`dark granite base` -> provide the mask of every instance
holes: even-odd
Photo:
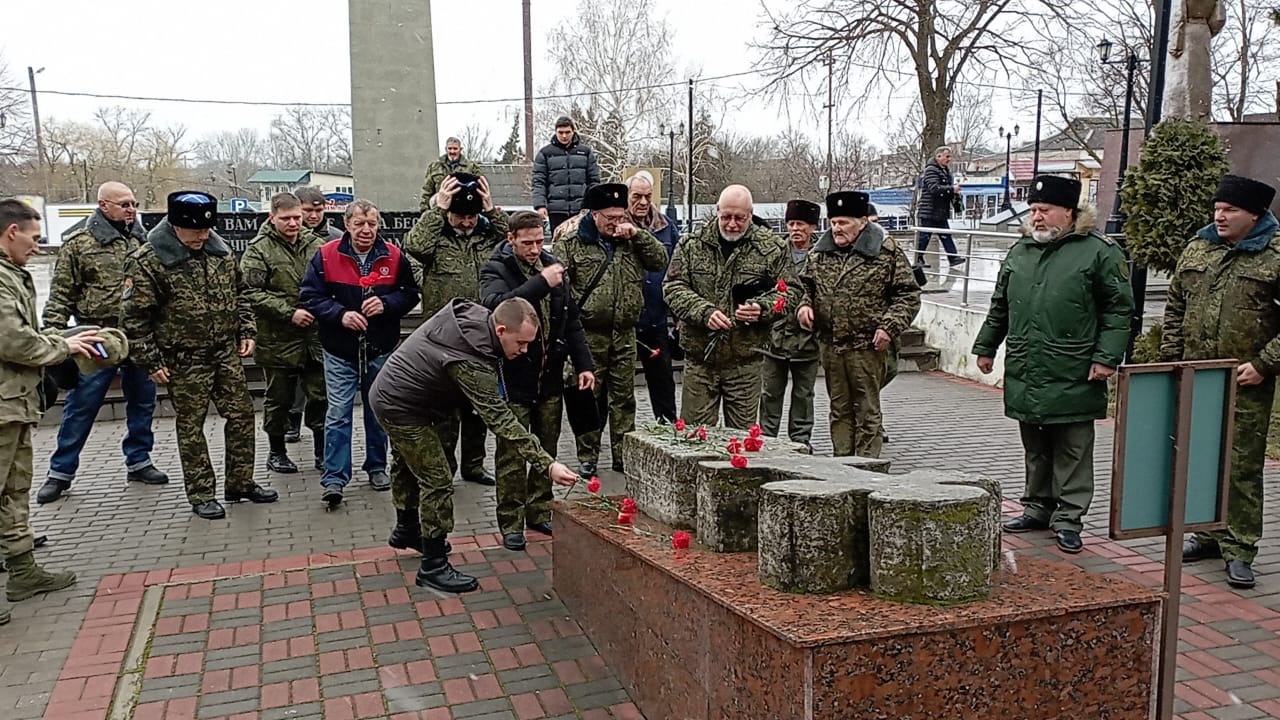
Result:
[[[1160,594],[1131,583],[1087,573],[1065,563],[1019,557],[1017,573],[997,572],[990,600],[945,608],[889,602],[858,590],[826,595],[793,595],[766,588],[757,581],[755,553],[718,554],[696,549],[674,551],[664,539],[610,529],[605,513],[559,502],[556,511],[554,588],[647,718],[690,719],[846,720],[852,718],[1004,719],[1073,717],[1139,720],[1149,718]],[[640,515],[639,527],[669,535],[669,529]]]

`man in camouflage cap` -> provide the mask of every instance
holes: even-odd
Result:
[[[565,267],[567,279],[580,315],[596,370],[596,383],[593,389],[599,411],[601,429],[577,435],[577,448],[581,474],[594,475],[600,454],[602,431],[606,421],[609,427],[614,471],[622,471],[621,444],[625,434],[635,429],[635,328],[644,306],[643,287],[646,272],[666,269],[669,260],[666,249],[650,231],[638,228],[627,220],[628,190],[624,184],[597,184],[587,190],[583,206],[586,211],[569,219],[556,229],[554,251]]]
[[[1235,358],[1241,361],[1236,373],[1237,388],[1226,530],[1197,534],[1184,541],[1183,558],[1186,563],[1206,558],[1224,558],[1228,582],[1232,587],[1249,588],[1255,583],[1252,565],[1263,530],[1263,471],[1277,375],[1280,371],[1280,243],[1280,224],[1270,208],[1276,192],[1272,186],[1249,178],[1227,175],[1221,181],[1213,198],[1213,222],[1200,229],[1183,251],[1172,277],[1164,317],[1160,356],[1165,361]]]
[[[441,188],[446,177],[459,173],[476,176],[481,175],[481,169],[478,163],[464,156],[461,140],[456,137],[449,137],[445,144],[445,152],[435,161],[430,164],[426,170],[419,211],[424,212],[435,206],[436,195]]]
[[[278,493],[254,483],[255,415],[241,359],[253,353],[256,325],[240,272],[228,243],[210,229],[216,224],[217,200],[203,191],[178,191],[167,196],[168,215],[148,236],[148,242],[130,256],[126,263],[121,324],[129,339],[133,358],[156,382],[167,385],[174,408],[179,453],[188,498],[196,515],[209,520],[225,518],[225,510],[216,499],[216,480],[205,437],[204,425],[210,400],[226,422],[224,429],[226,478],[223,498],[228,502],[247,500],[256,503],[275,503]]]
[[[320,470],[323,465],[326,404],[323,361],[314,315],[301,304],[300,286],[310,260],[324,242],[318,235],[303,226],[301,202],[293,193],[279,193],[271,198],[270,214],[239,260],[247,295],[255,314],[257,330],[255,360],[266,372],[267,384],[263,408],[263,427],[271,444],[266,467],[276,473],[295,474],[299,470],[287,453],[285,436],[289,429],[289,412],[293,404],[297,387],[300,382],[308,399],[305,410],[306,424],[312,433],[314,466]]]
[[[782,412],[789,376],[791,381],[791,395],[788,434],[789,439],[809,447],[814,423],[814,391],[819,365],[817,339],[812,332],[801,327],[794,313],[784,313],[773,323],[768,341],[763,349],[762,385],[759,420],[765,435],[776,438],[780,429]],[[796,275],[801,270],[812,245],[812,237],[819,224],[821,208],[817,203],[795,198],[787,203],[785,214],[791,258]]]
[[[673,255],[663,290],[672,313],[680,322],[680,343],[685,353],[681,413],[686,423],[716,425],[723,403],[725,427],[745,428],[756,422],[761,395],[761,347],[767,338],[773,322],[783,314],[800,294],[793,282],[791,254],[781,239],[754,219],[751,192],[743,185],[729,185],[719,196],[716,217],[698,230],[681,238]],[[779,279],[788,285],[785,291],[780,291]]]
[[[433,207],[427,209],[406,237],[404,243],[405,251],[422,266],[422,312],[427,318],[458,297],[476,302],[480,300],[479,272],[498,245],[507,238],[508,215],[493,204],[487,179],[468,173],[454,173],[444,178]],[[496,485],[496,478],[484,468],[486,434],[487,430],[477,414],[463,404],[459,408],[459,418],[445,430],[441,439],[453,467],[461,467],[462,480],[488,486]],[[452,460],[461,435],[461,462]]]
[[[119,325],[125,260],[146,238],[146,232],[137,216],[139,206],[130,188],[119,182],[105,182],[98,189],[98,207],[81,228],[67,237],[59,250],[43,318],[45,328],[67,329],[73,321],[80,326],[114,327]],[[80,456],[113,380],[118,376],[125,403],[127,432],[122,444],[128,481],[152,485],[167,484],[169,477],[154,467],[151,457],[154,441],[152,428],[156,399],[156,384],[135,363],[128,361],[81,375],[65,397],[56,448],[50,459],[48,477],[36,495],[40,504],[56,501],[70,488],[79,466]]]
[[[1019,421],[1027,473],[1021,515],[1003,523],[1004,531],[1014,533],[1051,529],[1062,552],[1080,553],[1082,520],[1091,503],[1094,487],[1094,421],[1105,417],[1107,409],[1107,381],[1123,359],[1128,344],[1130,320],[1134,305],[1126,257],[1114,241],[1095,230],[1093,210],[1080,207],[1081,183],[1074,179],[1043,175],[1035,178],[1027,198],[1031,212],[1023,237],[1010,250],[1000,268],[988,315],[973,345],[977,366],[983,374],[992,372],[998,346],[1005,343],[1004,403],[1006,416]]]
[[[867,221],[869,198],[864,192],[844,191],[827,195],[826,203],[831,229],[823,234],[810,252],[798,276],[805,295],[797,313],[799,323],[817,334],[830,406],[830,429],[835,456],[879,457],[883,443],[880,392],[887,369],[887,355],[891,341],[909,327],[920,307],[920,293],[905,255],[879,225]]]
[[[32,431],[39,419],[38,393],[43,367],[63,363],[70,355],[96,357],[94,346],[105,340],[93,331],[79,333],[65,338],[39,331],[36,312],[36,288],[26,265],[38,253],[41,234],[40,215],[32,207],[16,199],[0,200],[0,384],[5,391],[0,399],[0,553],[9,572],[5,598],[14,603],[41,593],[62,589],[76,582],[71,572],[49,572],[35,564],[32,550],[36,543],[29,521],[29,494],[33,473]],[[0,607],[0,625],[10,622],[10,611]]]

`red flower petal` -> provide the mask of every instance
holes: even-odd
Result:
[[[620,513],[617,517],[617,523],[624,525],[629,525],[633,524],[633,513]]]
[[[731,465],[735,468],[746,468],[748,464],[747,458],[743,455],[733,455],[731,459]]]
[[[672,547],[676,549],[686,549],[690,547],[691,537],[689,533],[684,531],[676,531],[672,537]]]

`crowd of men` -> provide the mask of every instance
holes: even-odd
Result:
[[[150,461],[157,384],[165,384],[173,403],[183,482],[194,513],[209,520],[225,517],[203,429],[210,401],[225,419],[225,502],[272,503],[278,493],[256,482],[254,415],[242,359],[251,355],[267,376],[263,418],[270,473],[298,473],[287,444],[308,427],[324,505],[338,507],[352,476],[353,413],[357,392],[364,410],[364,471],[373,490],[390,490],[397,518],[388,543],[423,553],[417,583],[450,592],[472,591],[478,583],[449,564],[453,478],[495,487],[498,526],[508,550],[524,550],[527,530],[550,536],[552,487],[596,473],[608,427],[613,471],[623,471],[621,439],[636,427],[635,368],[640,357],[657,419],[780,432],[782,406],[791,385],[789,439],[810,445],[817,368],[824,370],[834,454],[879,457],[884,439],[880,392],[897,367],[893,347],[920,310],[920,284],[904,249],[877,223],[867,193],[836,191],[823,201],[830,230],[818,234],[824,206],[799,197],[786,204],[787,236],[779,237],[755,214],[750,188],[732,184],[720,193],[714,218],[683,235],[654,206],[649,178],[600,184],[593,154],[564,117],[534,167],[535,212],[505,213],[454,137],[426,174],[420,219],[399,245],[381,235],[378,207],[360,198],[346,206],[341,233],[324,222],[324,197],[312,187],[273,196],[267,220],[239,259],[214,231],[218,203],[206,193],[184,190],[168,196],[166,218],[147,233],[139,226],[133,192],[116,182],[101,185],[98,210],[60,251],[42,324],[34,315],[34,287],[25,267],[40,236],[39,215],[21,202],[0,200],[0,470],[5,473],[0,544],[11,571],[9,600],[67,586],[75,576],[44,571],[33,563],[26,501],[33,469],[30,437],[44,365],[67,391],[58,443],[36,501],[54,502],[72,487],[84,444],[111,381],[119,374],[127,403],[126,479],[161,486],[170,479]],[[1064,552],[1079,552],[1081,522],[1093,494],[1093,422],[1106,412],[1106,382],[1124,355],[1133,303],[1124,253],[1093,228],[1076,180],[1042,175],[1032,184],[1030,224],[1001,267],[989,315],[973,349],[982,372],[991,372],[998,346],[1005,344],[1006,413],[1020,422],[1028,472],[1023,514],[1005,524],[1007,532],[1051,529]],[[1171,291],[1163,353],[1169,357],[1240,357],[1241,413],[1233,473],[1233,524],[1227,533],[1188,540],[1188,557],[1227,557],[1230,581],[1243,583],[1261,530],[1261,461],[1275,372],[1280,369],[1280,310],[1273,304],[1280,253],[1267,185],[1229,176],[1216,194],[1215,221],[1187,248]],[[1254,301],[1266,327],[1224,331],[1220,316]],[[555,461],[565,415],[576,438],[573,462]],[[684,352],[682,396],[677,408],[671,362],[674,343]],[[1241,280],[1248,293],[1219,280],[1224,276],[1272,279],[1271,296]],[[420,302],[424,320],[402,343],[401,320]],[[492,475],[486,468],[486,433],[497,437]],[[554,226],[553,245],[544,247],[546,225]]]

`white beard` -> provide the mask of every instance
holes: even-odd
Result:
[[[1064,232],[1063,228],[1054,227],[1050,227],[1044,230],[1032,230],[1031,234],[1034,240],[1040,243],[1052,242],[1062,236]]]

